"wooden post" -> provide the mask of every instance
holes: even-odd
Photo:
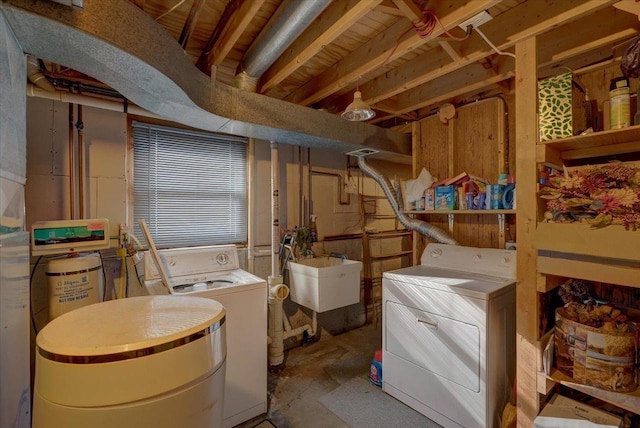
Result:
[[[516,58],[516,80],[515,103],[516,125],[516,166],[518,199],[516,213],[517,261],[516,318],[517,380],[517,421],[519,427],[533,427],[533,421],[539,411],[539,402],[537,388],[536,344],[538,337],[538,299],[536,283],[537,274],[536,267],[537,254],[534,242],[537,221],[536,194],[537,185],[536,148],[538,130],[537,125],[537,41],[535,37],[516,44],[515,48]]]

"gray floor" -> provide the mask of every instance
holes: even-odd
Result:
[[[333,337],[324,330],[319,341],[287,351],[284,370],[277,374],[269,373],[269,413],[237,426],[241,428],[267,427],[261,423],[267,419],[279,428],[372,427],[438,427],[438,425],[386,394],[368,381],[370,364],[375,350],[381,348],[381,329],[371,324]]]

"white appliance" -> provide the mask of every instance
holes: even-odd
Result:
[[[224,412],[224,427],[232,427],[267,411],[267,286],[266,281],[239,268],[238,252],[234,244],[213,246],[184,248],[163,250],[158,251],[170,284],[168,288],[161,282],[159,271],[149,253],[145,253],[144,266],[146,288],[150,294],[182,296],[196,296],[214,299],[225,307],[227,316],[227,357]]]
[[[515,284],[516,262],[515,251],[457,246],[429,243],[421,258],[421,265],[385,272],[383,278],[383,390],[443,426],[457,428],[498,427],[498,416],[509,398],[515,375]]]
[[[30,426],[31,414],[30,372],[29,355],[30,350],[29,333],[29,237],[27,232],[20,231],[4,234],[0,230],[0,427],[25,428]]]
[[[53,320],[40,331],[36,339],[36,373],[34,387],[33,428],[105,428],[109,427],[140,428],[172,428],[177,427],[208,428],[222,425],[225,364],[225,311],[220,303],[204,298],[157,296],[144,296],[114,300],[87,306],[68,312]]]
[[[105,218],[99,219],[87,219],[40,221],[34,222],[31,228],[31,256],[58,255],[64,255],[47,259],[46,272],[49,294],[49,321],[65,313],[80,307],[103,301],[104,286],[102,268],[102,260],[99,254],[87,252],[109,248],[109,220]]]

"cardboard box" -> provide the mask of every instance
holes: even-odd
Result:
[[[429,188],[424,191],[425,206],[425,210],[429,211],[430,210],[435,210],[435,189],[433,188]]]
[[[549,402],[535,419],[534,424],[535,428],[609,428],[623,428],[623,423],[622,418],[607,412],[579,402],[560,395],[554,395]]]
[[[452,185],[450,186],[441,186],[435,187],[435,210],[454,210],[456,205],[456,187]]]

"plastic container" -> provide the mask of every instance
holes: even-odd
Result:
[[[629,80],[624,77],[619,77],[611,80],[610,89],[610,129],[618,129],[631,126],[630,109]]]
[[[52,320],[65,313],[75,309],[102,301],[104,287],[101,260],[97,253],[85,254],[75,257],[63,257],[53,258],[48,261],[46,268],[46,273],[49,291],[49,320]]]
[[[372,383],[377,386],[381,387],[383,382],[382,371],[382,348],[375,351],[373,360],[371,362],[369,378]]]

